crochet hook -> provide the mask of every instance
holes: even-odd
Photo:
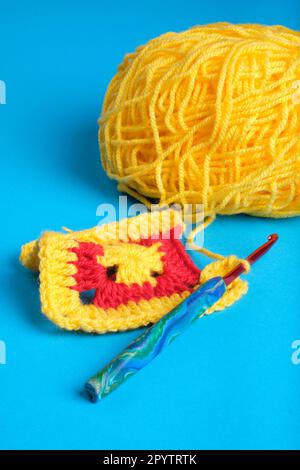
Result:
[[[85,389],[88,397],[92,402],[96,402],[109,394],[131,376],[151,362],[154,358],[195,320],[202,315],[222,297],[226,291],[228,286],[241,274],[246,271],[246,263],[241,263],[223,277],[218,276],[209,280],[196,289],[195,291],[176,307],[147,330],[136,339],[105,367],[85,383]],[[278,238],[277,234],[273,234],[268,237],[268,241],[247,257],[246,261],[251,265],[267,252],[274,244]]]

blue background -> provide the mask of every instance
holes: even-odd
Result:
[[[138,332],[93,336],[61,331],[40,314],[37,280],[17,263],[20,246],[46,229],[59,230],[63,225],[77,230],[97,224],[96,207],[102,202],[117,203],[118,194],[114,182],[109,181],[100,167],[97,140],[97,119],[106,87],[123,55],[155,36],[169,30],[182,30],[195,24],[222,21],[280,24],[300,29],[299,0],[286,0],[281,2],[254,0],[250,2],[226,1],[201,2],[197,0],[100,1],[71,2],[55,0],[44,2],[30,1],[25,2],[1,1],[0,12],[1,77],[7,84],[7,105],[0,106],[1,204],[1,276],[0,337],[7,345],[7,364],[0,367],[0,448],[138,449],[181,448],[229,449],[234,448],[300,448],[300,366],[293,365],[291,343],[300,337],[299,292],[299,239],[300,219],[266,220],[241,216],[218,219],[206,232],[206,246],[219,252],[243,256],[263,242],[268,234],[277,231],[281,237],[280,243],[249,273],[250,293],[229,310],[202,320],[181,337],[156,361],[97,406],[86,401],[81,392],[84,381],[124,347]]]

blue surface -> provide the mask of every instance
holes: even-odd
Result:
[[[123,55],[149,39],[168,30],[181,30],[198,23],[218,21],[277,23],[300,29],[299,0],[235,2],[218,0],[213,2],[156,0],[141,2],[66,1],[28,2],[1,2],[1,77],[7,84],[7,104],[0,107],[1,202],[2,220],[0,249],[2,294],[0,298],[0,340],[6,342],[8,364],[0,366],[0,448],[36,448],[124,448],[207,448],[300,448],[300,407],[299,403],[300,367],[292,364],[292,342],[300,338],[299,287],[300,252],[299,247],[300,220],[267,220],[244,217],[219,218],[206,232],[206,246],[219,252],[245,255],[262,242],[268,234],[277,231],[281,237],[280,243],[249,273],[250,293],[229,311],[199,321],[173,344],[162,356],[100,404],[92,405],[80,395],[84,382],[136,336],[137,332],[96,336],[60,331],[41,315],[36,280],[18,264],[19,249],[22,243],[36,237],[42,229],[59,229],[62,225],[76,229],[89,227],[97,224],[96,207],[102,202],[117,202],[116,185],[107,179],[100,168],[97,141],[97,119],[105,89]]]

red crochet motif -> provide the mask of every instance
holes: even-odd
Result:
[[[199,282],[200,271],[194,264],[188,255],[183,245],[176,237],[176,228],[170,232],[170,235],[167,240],[165,234],[160,236],[156,239],[150,238],[132,242],[145,246],[150,246],[160,241],[161,245],[159,249],[163,254],[162,258],[163,266],[163,272],[156,277],[156,285],[152,286],[148,280],[141,285],[134,283],[128,286],[124,283],[115,282],[111,276],[108,276],[107,268],[103,266],[97,261],[97,257],[103,256],[105,247],[99,244],[91,242],[79,242],[79,246],[70,250],[77,254],[77,260],[72,263],[76,265],[77,273],[73,276],[76,284],[71,288],[80,292],[87,291],[95,289],[95,295],[92,302],[94,305],[103,308],[115,308],[122,304],[126,304],[130,301],[138,302],[143,299],[148,300],[155,297],[169,296],[175,293],[181,293],[185,291],[192,291],[193,287]]]

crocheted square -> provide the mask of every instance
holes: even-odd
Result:
[[[178,238],[184,227],[179,213],[175,211],[164,211],[151,214],[147,213],[131,219],[83,231],[64,234],[49,232],[43,234],[40,240],[23,246],[20,259],[26,267],[40,270],[40,287],[42,310],[47,317],[62,328],[101,333],[135,328],[155,322],[177,305],[187,296],[199,282],[200,271],[193,263]]]

